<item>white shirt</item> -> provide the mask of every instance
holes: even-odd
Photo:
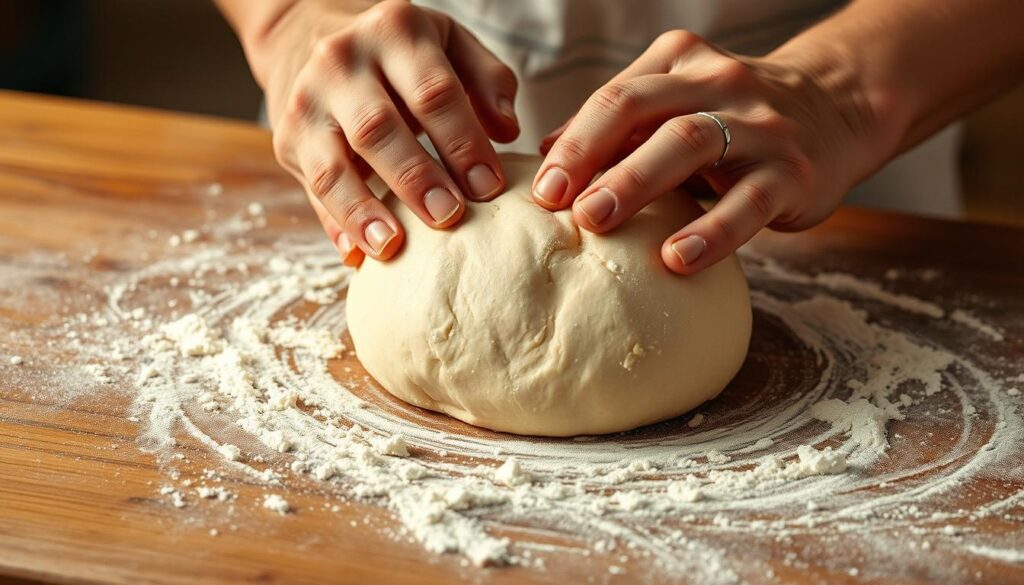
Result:
[[[523,130],[520,137],[502,150],[536,152],[540,138],[572,116],[592,93],[640,55],[661,32],[686,28],[731,51],[749,55],[765,54],[809,26],[840,8],[845,3],[836,0],[420,0],[419,4],[443,11],[475,34],[493,52],[516,72],[521,84],[515,107]],[[941,216],[954,216],[960,213],[959,180],[957,158],[959,131],[955,125],[896,160],[852,192],[847,202]]]

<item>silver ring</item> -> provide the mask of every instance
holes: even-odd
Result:
[[[707,112],[699,112],[695,115],[706,117],[714,121],[718,125],[722,132],[724,140],[724,146],[720,156],[717,161],[713,165],[713,167],[718,167],[720,163],[724,160],[731,144],[731,134],[728,125],[718,115]]]

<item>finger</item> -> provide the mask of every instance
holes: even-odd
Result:
[[[664,33],[658,37],[644,53],[612,78],[607,84],[617,84],[640,76],[662,74],[672,71],[678,66],[683,54],[687,56],[695,50],[700,48],[703,42],[700,37],[687,31],[676,30]],[[565,130],[572,121],[572,117],[564,123],[544,136],[541,141],[541,151],[546,154],[554,142]]]
[[[385,77],[431,140],[449,172],[464,193],[477,200],[485,200],[495,196],[504,188],[504,179],[500,164],[491,142],[483,129],[459,79],[445,56],[437,46],[429,43],[422,43],[404,48],[398,47],[383,54],[381,64]]]
[[[387,207],[374,196],[360,176],[347,151],[343,139],[333,127],[319,127],[308,129],[301,138],[296,148],[296,158],[308,195],[320,204],[337,226],[339,233],[335,236],[332,231],[334,226],[322,221],[328,234],[339,248],[343,245],[354,244],[366,254],[381,260],[390,258],[400,249],[404,236],[400,224]],[[349,241],[337,243],[341,233],[345,234]]]
[[[718,160],[724,147],[724,138],[720,129],[714,121],[703,116],[689,115],[673,118],[664,123],[651,137],[631,154],[607,171],[576,200],[573,206],[574,221],[583,228],[600,233],[617,227],[651,202],[676,187],[702,168],[709,167]]]
[[[709,103],[711,98],[704,89],[675,76],[663,75],[649,75],[606,85],[593,94],[551,148],[541,166],[534,184],[534,194],[536,202],[549,209],[558,209],[568,206],[589,184],[597,172],[608,165],[623,143],[642,126],[680,114],[698,111],[702,104]]]
[[[380,177],[388,186],[426,225],[439,229],[447,228],[458,222],[464,212],[465,204],[461,192],[445,170],[427,153],[403,120],[397,108],[377,78],[366,75],[354,75],[342,79],[345,91],[332,91],[330,97],[330,110],[342,129],[349,145]]]
[[[358,267],[365,257],[365,253],[351,240],[321,203],[312,194],[307,191],[307,197],[329,240],[333,243],[342,259],[343,265]]]
[[[471,102],[488,136],[499,142],[506,143],[516,139],[520,130],[514,107],[518,83],[514,73],[485,47],[468,31],[460,26],[454,26],[446,50],[447,54],[452,66],[462,81]]]
[[[747,174],[709,211],[666,240],[661,249],[661,255],[664,262],[671,270],[680,274],[693,274],[727,257],[775,218],[779,210],[778,199],[788,190],[785,182],[767,170]]]

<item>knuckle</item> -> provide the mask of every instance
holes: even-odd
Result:
[[[660,35],[656,41],[659,45],[674,54],[679,54],[687,52],[703,42],[700,36],[686,30],[679,29],[665,32]]]
[[[749,208],[753,210],[761,223],[766,223],[772,219],[775,215],[775,197],[773,193],[763,185],[754,183],[749,185],[741,191],[741,195]]]
[[[350,66],[356,60],[357,44],[356,37],[348,32],[344,32],[319,39],[314,46],[311,60],[321,67],[334,70]]]
[[[461,84],[455,76],[446,71],[435,70],[425,73],[416,84],[412,95],[413,107],[417,111],[426,115],[436,114],[445,111],[457,102],[462,93]]]
[[[353,149],[358,152],[362,152],[378,150],[393,133],[397,127],[398,122],[395,114],[390,108],[383,104],[372,104],[363,107],[357,113],[352,128],[351,136],[347,137]]]
[[[664,125],[665,130],[671,133],[678,143],[691,153],[699,153],[704,151],[710,143],[710,135],[707,128],[704,124],[700,123],[690,116],[684,116],[671,119]]]
[[[347,226],[358,232],[364,219],[372,215],[374,199],[359,197],[349,197],[343,199],[336,204],[337,221],[342,225]]]
[[[379,3],[365,13],[362,19],[363,24],[372,30],[381,33],[396,31],[409,31],[414,28],[418,14],[418,9],[407,1],[399,0],[386,0]]]
[[[395,187],[401,190],[412,191],[419,187],[425,187],[428,183],[430,177],[434,170],[434,164],[432,160],[424,158],[418,158],[405,165],[396,176],[395,183]]]
[[[777,137],[780,137],[793,132],[794,126],[790,120],[769,104],[763,103],[759,103],[749,108],[746,112],[746,117],[749,124],[759,129],[761,129]]]
[[[279,130],[273,134],[272,141],[274,155],[276,160],[280,166],[293,173],[295,172],[295,168],[293,158],[293,149],[291,141],[288,137],[287,132]]]
[[[808,186],[812,179],[814,166],[812,160],[803,152],[793,147],[789,152],[784,154],[780,159],[779,163],[782,169],[783,174],[797,184],[803,186]]]
[[[646,174],[632,164],[620,163],[619,170],[623,179],[628,183],[629,187],[637,193],[647,193],[647,187],[650,183]]]
[[[631,111],[637,106],[638,96],[636,92],[626,83],[609,83],[604,86],[593,95],[593,103],[602,110],[614,113],[623,113]]]
[[[298,87],[289,96],[286,106],[285,113],[289,118],[297,120],[307,119],[312,116],[315,108],[315,98],[313,92],[303,87]]]
[[[565,159],[576,161],[583,160],[586,156],[588,149],[584,143],[578,138],[574,136],[563,134],[557,141],[553,150],[557,148],[559,156]]]
[[[317,199],[322,200],[332,193],[333,189],[345,172],[345,166],[336,161],[325,160],[321,160],[314,163],[310,169],[307,176],[307,183],[310,191]]]
[[[711,230],[719,235],[722,243],[730,247],[737,241],[737,236],[738,232],[729,219],[721,217],[717,214],[709,214],[705,217]]]
[[[272,148],[277,161],[283,165],[288,153],[290,152],[290,141],[287,139],[285,130],[279,129],[272,134]]]
[[[468,158],[475,150],[475,144],[472,138],[466,135],[459,134],[447,140],[445,147],[445,151],[448,155],[457,160]]]
[[[732,87],[740,84],[749,78],[750,72],[747,66],[738,60],[729,58],[724,60],[719,64],[713,68],[711,73],[713,82],[723,86]]]

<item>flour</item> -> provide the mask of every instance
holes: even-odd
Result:
[[[968,545],[966,549],[974,554],[992,559],[998,561],[1009,563],[1024,563],[1024,550],[1020,549],[1009,549],[997,548],[979,545]]]
[[[277,494],[270,494],[265,496],[262,504],[263,508],[273,511],[281,515],[287,515],[291,510],[291,506],[284,498]]]
[[[514,457],[510,457],[499,467],[495,471],[493,475],[494,481],[505,486],[513,487],[518,485],[530,483],[532,479],[529,473],[524,470],[521,466],[518,459]]]
[[[949,316],[951,320],[972,328],[995,341],[1000,342],[1004,340],[1003,334],[997,329],[986,323],[971,313],[961,309],[955,309]]]
[[[183,356],[199,356],[212,355],[221,351],[224,346],[219,333],[211,328],[202,316],[193,313],[161,326],[160,331],[171,341],[177,344],[177,348]]]
[[[976,506],[947,505],[949,494],[979,477],[1016,472],[1021,453],[1020,370],[997,374],[901,324],[984,330],[956,311],[891,290],[897,277],[881,285],[840,273],[811,276],[752,255],[745,260],[758,319],[751,359],[755,365],[778,348],[758,346],[758,326],[784,342],[793,367],[764,373],[758,393],[730,405],[730,390],[692,416],[627,435],[554,440],[466,432],[464,427],[449,427],[395,402],[357,375],[340,384],[328,368],[329,361],[344,356],[344,292],[350,274],[319,234],[279,237],[262,246],[217,243],[226,234],[240,238],[266,220],[262,207],[249,206],[240,217],[204,228],[194,241],[181,240],[172,257],[108,283],[105,310],[71,320],[60,340],[133,389],[141,445],[172,462],[179,447],[174,434],[184,432],[224,461],[188,488],[169,463],[166,502],[186,514],[219,502],[246,503],[244,497],[218,484],[224,474],[239,473],[265,491],[254,504],[278,515],[296,511],[281,493],[296,482],[315,482],[329,497],[388,510],[399,526],[394,539],[413,539],[431,553],[456,553],[475,565],[519,565],[541,570],[558,555],[601,556],[614,575],[627,569],[639,581],[648,573],[686,575],[697,583],[726,583],[759,579],[774,569],[745,553],[780,546],[786,566],[799,567],[808,539],[834,543],[835,571],[898,551],[932,563],[951,548],[997,560],[1014,551],[1012,527],[1004,540],[972,544],[958,527],[1003,518],[1024,502],[1024,494],[976,495]],[[925,417],[942,420],[951,434],[938,455],[926,457],[915,445],[940,438],[915,435]],[[909,527],[923,532],[895,541],[885,535]],[[898,282],[913,278],[911,271],[899,271]],[[983,412],[993,425],[976,424]],[[954,535],[940,526],[957,525]]]

